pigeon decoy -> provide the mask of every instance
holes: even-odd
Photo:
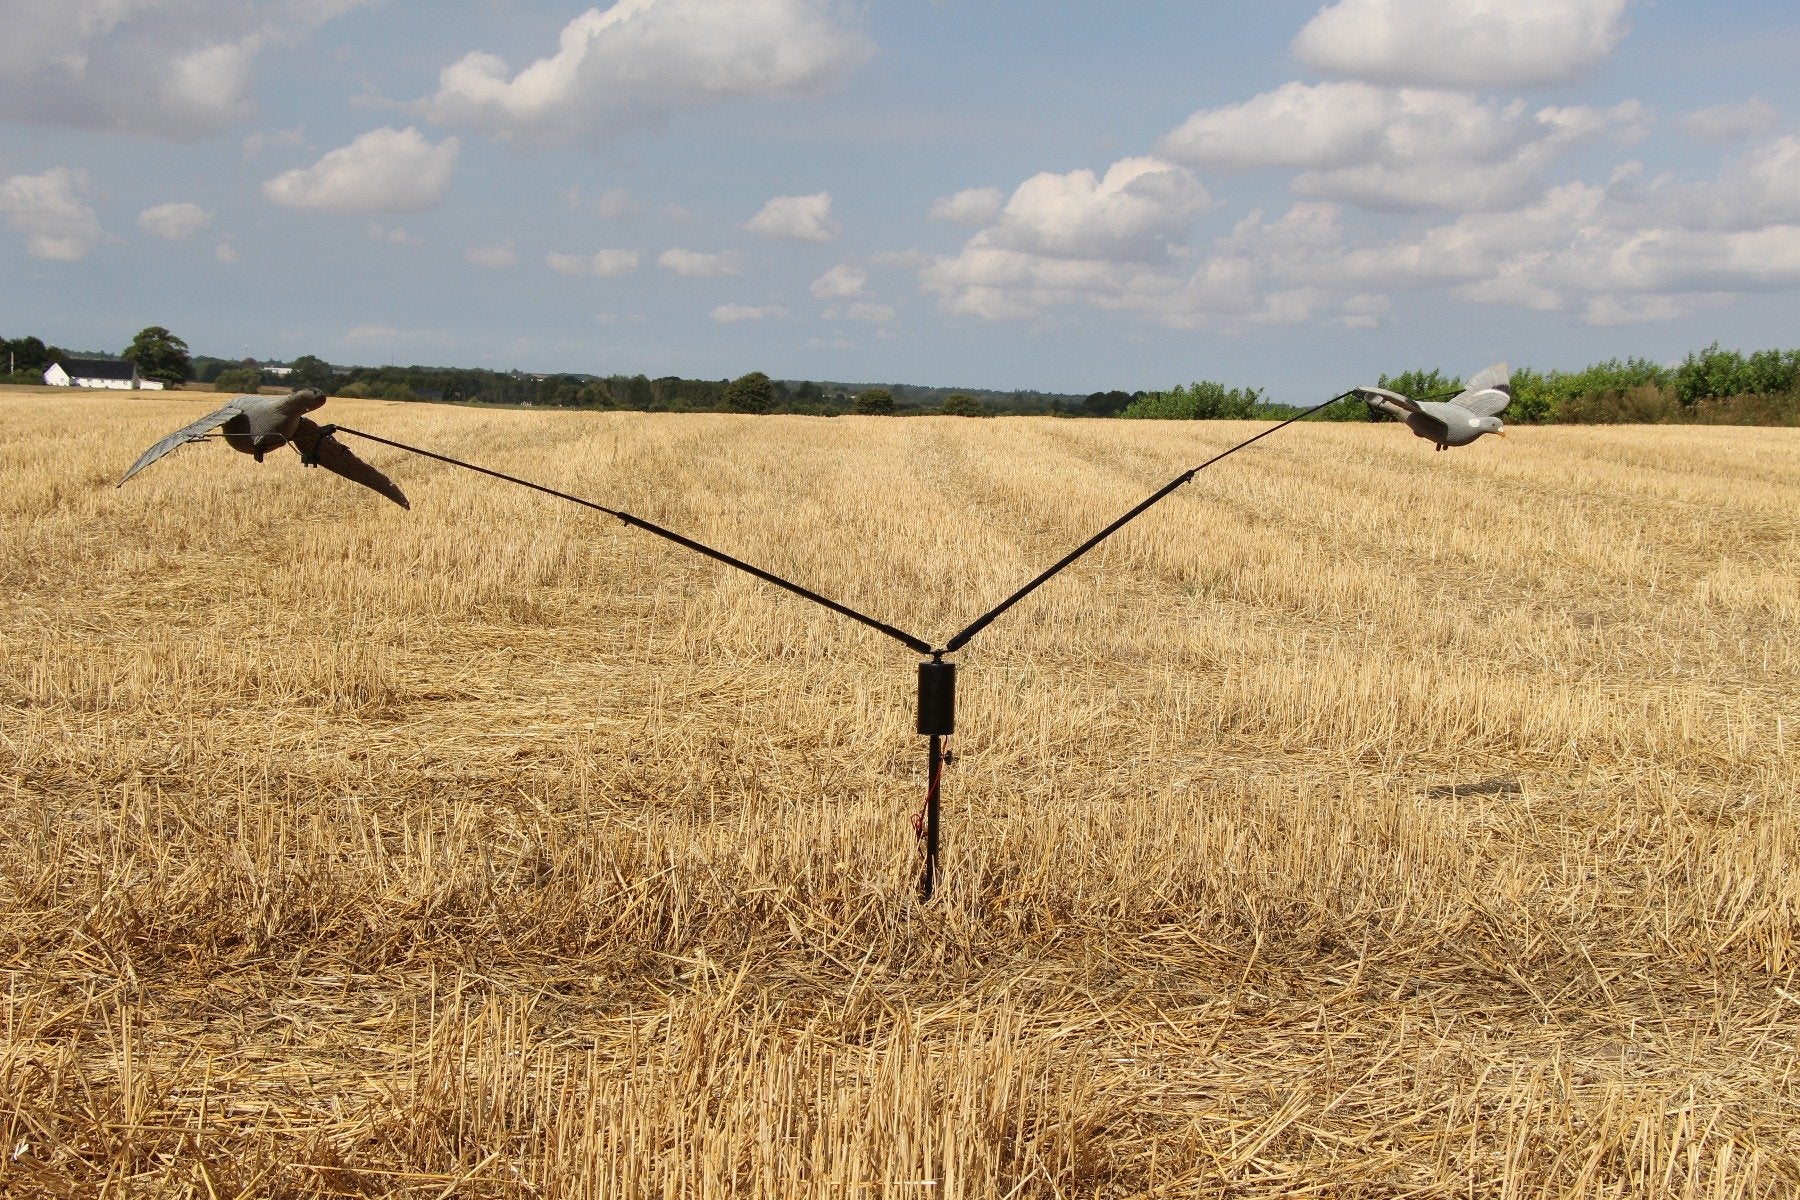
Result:
[[[118,482],[120,487],[138,472],[187,442],[200,440],[217,428],[231,448],[252,455],[261,463],[264,453],[285,444],[293,445],[306,465],[316,465],[375,490],[407,510],[411,506],[402,491],[385,475],[329,436],[329,431],[303,415],[325,404],[324,393],[307,387],[281,397],[238,396],[222,408],[165,437],[141,455]]]
[[[1357,389],[1358,394],[1371,406],[1400,417],[1417,436],[1433,441],[1437,451],[1467,445],[1488,432],[1505,437],[1504,424],[1497,415],[1512,401],[1509,370],[1505,363],[1499,363],[1476,373],[1457,396],[1447,401],[1417,401],[1384,388],[1365,385]]]

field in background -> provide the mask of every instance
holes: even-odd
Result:
[[[1296,426],[1210,470],[999,622],[963,653],[940,899],[914,899],[922,743],[912,732],[913,656],[879,635],[592,512],[350,438],[407,490],[411,513],[278,451],[260,466],[216,443],[187,447],[117,491],[123,467],[208,397],[0,395],[0,1190],[9,1195],[823,1196],[1792,1196],[1800,1176],[1800,432],[1733,428],[1536,428],[1445,455],[1396,427]],[[539,480],[670,525],[938,642],[1162,482],[1250,431],[1232,424],[527,413],[338,401],[318,415]]]

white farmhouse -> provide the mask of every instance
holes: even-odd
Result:
[[[163,390],[165,385],[161,380],[139,378],[135,362],[121,359],[84,359],[71,357],[53,364],[44,371],[44,378],[46,385],[127,390]]]

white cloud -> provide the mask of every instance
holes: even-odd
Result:
[[[1624,0],[1341,0],[1317,13],[1294,39],[1291,48],[1300,62],[1324,74],[1385,84],[1411,84],[1479,90],[1498,86],[1525,87],[1565,83],[1588,75],[1604,63],[1627,33]]]
[[[1269,279],[1390,290],[1449,287],[1454,295],[1471,302],[1570,314],[1590,323],[1661,320],[1721,303],[1726,294],[1800,285],[1800,222],[1782,221],[1751,229],[1705,229],[1682,220],[1687,190],[1676,192],[1671,202],[1652,209],[1591,184],[1573,183],[1554,188],[1539,200],[1512,211],[1470,214],[1387,242],[1351,248],[1332,238],[1322,239],[1305,254],[1283,257],[1267,253],[1263,245],[1273,226],[1240,229],[1232,248]]]
[[[365,133],[346,146],[330,151],[310,167],[290,170],[264,183],[263,196],[283,206],[358,213],[381,212],[420,212],[438,205],[446,194],[460,145],[454,136],[434,145],[411,126],[403,130],[384,127]]]
[[[1442,208],[1462,210],[1499,207],[1518,202],[1534,192],[1545,168],[1576,146],[1606,136],[1633,141],[1648,129],[1649,113],[1635,100],[1602,110],[1583,107],[1545,107],[1529,113],[1521,101],[1504,105],[1444,90],[1410,88],[1390,89],[1352,81],[1320,84],[1289,83],[1239,104],[1198,111],[1158,143],[1159,152],[1185,164],[1231,170],[1277,167],[1302,168],[1293,185],[1295,192],[1387,209]]]
[[[973,237],[958,255],[938,259],[920,272],[920,286],[938,295],[944,310],[993,320],[1040,319],[1061,310],[1085,308],[1135,313],[1150,321],[1183,328],[1312,323],[1367,329],[1386,320],[1395,291],[1438,292],[1467,302],[1561,314],[1592,325],[1661,320],[1729,303],[1739,295],[1800,286],[1800,134],[1767,139],[1726,164],[1710,181],[1643,180],[1641,170],[1620,168],[1606,185],[1570,181],[1511,204],[1443,219],[1350,226],[1342,203],[1306,199],[1270,220],[1255,211],[1210,245],[1178,240],[1173,223],[1163,225],[1169,252],[1159,257],[1141,254],[1129,239],[1044,237],[1056,223],[1039,221],[1036,237],[999,237],[1009,222],[1037,209],[1015,198],[997,223]],[[1536,117],[1561,127],[1612,126],[1608,114],[1554,110]]]
[[[1337,314],[1331,322],[1347,329],[1366,329],[1378,327],[1391,310],[1391,302],[1386,295],[1372,293],[1361,293],[1350,297],[1338,305]]]
[[[463,346],[467,344],[467,339],[443,330],[429,329],[410,329],[375,323],[367,323],[348,329],[341,340],[344,344],[363,348],[386,347],[391,350],[402,345],[417,348]]]
[[[642,214],[644,210],[643,205],[632,196],[630,192],[622,188],[614,188],[606,191],[595,201],[594,208],[595,213],[602,218],[616,220],[633,218]]]
[[[27,236],[27,251],[31,256],[58,261],[77,261],[92,251],[105,236],[93,209],[80,199],[89,186],[85,173],[57,166],[39,175],[15,175],[0,183],[0,212],[9,227]]]
[[[713,320],[723,323],[735,323],[759,320],[783,318],[789,315],[787,310],[777,305],[755,307],[732,303],[716,306],[709,314]]]
[[[998,187],[976,187],[962,190],[933,202],[929,215],[931,219],[971,226],[983,225],[994,219],[1002,209],[1006,196]]]
[[[156,236],[170,240],[185,240],[191,238],[209,225],[213,218],[213,213],[193,203],[182,202],[157,205],[143,210],[136,219],[139,227]]]
[[[1152,260],[1166,256],[1168,242],[1182,238],[1195,217],[1212,206],[1210,198],[1198,179],[1185,169],[1152,157],[1125,158],[1113,164],[1102,178],[1084,169],[1063,174],[1041,173],[1022,183],[1009,199],[996,222],[976,237],[981,246],[1060,258],[1135,258]]]
[[[271,4],[245,0],[8,0],[4,11],[5,37],[0,39],[0,117],[54,125],[191,139],[213,134],[254,114],[250,91],[257,59],[268,50],[291,46],[363,0]]]
[[[1761,97],[1754,97],[1746,101],[1710,107],[1682,114],[1675,123],[1682,132],[1702,142],[1729,142],[1770,133],[1778,129],[1783,118],[1780,110]]]
[[[343,341],[351,345],[366,346],[390,345],[396,342],[403,336],[403,332],[396,327],[377,324],[364,324],[353,327],[345,333]]]
[[[1602,327],[1674,320],[1708,308],[1721,307],[1730,303],[1733,298],[1727,294],[1692,293],[1678,296],[1627,296],[1605,295],[1583,301],[1580,306],[1580,318],[1585,324]]]
[[[922,287],[939,295],[945,310],[997,320],[1038,317],[1055,308],[1083,304],[1105,309],[1147,308],[1155,295],[1179,288],[1179,277],[1169,266],[1104,260],[1059,258],[971,243],[957,257],[941,259],[920,273]]]
[[[222,241],[215,247],[214,255],[218,262],[229,264],[235,264],[241,260],[241,256],[233,244],[228,241]]]
[[[664,268],[684,277],[714,277],[740,274],[742,267],[742,255],[734,251],[715,253],[700,252],[679,248],[671,248],[659,256],[658,263]]]
[[[1791,134],[1764,141],[1726,164],[1718,180],[1684,189],[1682,193],[1682,211],[1695,226],[1712,229],[1750,229],[1775,225],[1800,223],[1800,135]]]
[[[829,192],[820,192],[811,195],[775,197],[768,201],[757,214],[743,226],[746,230],[780,240],[823,242],[830,241],[837,235],[838,227],[831,219],[832,198]]]
[[[470,264],[496,270],[511,267],[517,262],[517,254],[511,239],[501,243],[472,248],[465,252],[464,259]]]
[[[638,251],[621,249],[604,249],[590,256],[554,253],[546,256],[545,262],[552,270],[569,275],[594,275],[602,277],[615,277],[630,273],[638,268],[642,257]]]
[[[1157,159],[1142,157],[1119,160],[1101,177],[1083,169],[1065,174],[1040,173],[1017,187],[994,223],[976,234],[955,258],[940,258],[920,271],[921,286],[939,295],[946,310],[996,319],[1032,317],[1068,303],[1090,303],[1103,308],[1142,308],[1148,295],[1174,287],[1171,264],[1181,259],[1193,220],[1212,205],[1205,189],[1189,170]]]
[[[868,276],[866,270],[845,262],[831,268],[811,283],[810,291],[813,296],[822,299],[840,299],[858,296],[864,292]]]
[[[485,52],[473,52],[441,71],[438,91],[418,106],[434,120],[468,127],[503,140],[545,144],[608,140],[634,129],[659,125],[676,112],[739,99],[818,96],[838,85],[874,51],[872,45],[849,27],[844,7],[832,0],[742,0],[728,5],[706,0],[618,0],[608,9],[590,8],[563,27],[556,52],[510,76],[505,60]]]
[[[858,302],[850,305],[846,311],[846,315],[853,320],[875,323],[884,323],[892,320],[896,315],[896,311],[890,306],[872,302]]]
[[[1508,125],[1519,113],[1442,91],[1399,90],[1352,82],[1313,84],[1292,82],[1237,104],[1198,111],[1158,142],[1158,152],[1191,165],[1236,170],[1275,166],[1317,169],[1347,167],[1388,150],[1401,149],[1412,157],[1430,157],[1458,145],[1477,153],[1507,148],[1515,138]]]
[[[368,231],[370,240],[389,244],[416,247],[426,245],[426,239],[411,233],[402,227],[388,228],[377,222],[371,222]]]

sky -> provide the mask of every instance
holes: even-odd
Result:
[[[592,8],[527,0],[424,5],[382,0],[0,0],[0,334],[116,353],[145,325],[165,325],[202,355],[724,378],[741,375],[1082,393],[1215,380],[1297,404],[1415,366],[1465,375],[1492,361],[1568,370],[1616,356],[1671,362],[1714,341],[1743,351],[1800,344],[1800,11],[1788,0],[1384,0],[1243,4],[1037,0],[624,0]]]

